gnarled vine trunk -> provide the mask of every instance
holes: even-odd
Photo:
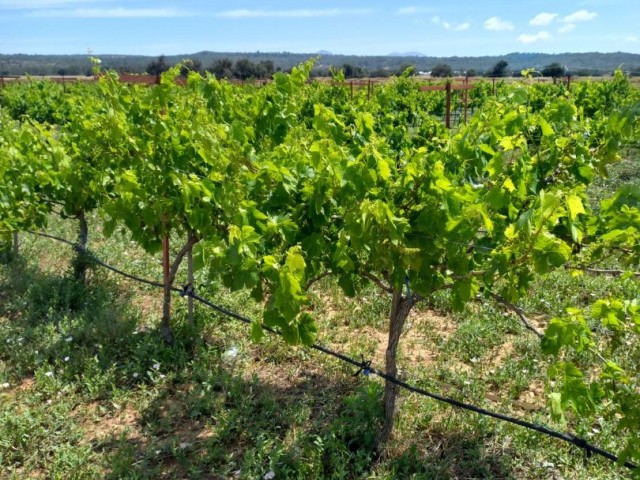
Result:
[[[170,279],[170,261],[169,238],[169,234],[167,231],[163,236],[162,241],[163,263],[163,312],[161,322],[161,333],[167,345],[173,345],[173,337],[170,325],[171,311],[171,294],[172,282]]]
[[[397,377],[397,367],[396,362],[398,345],[405,322],[415,302],[412,296],[403,296],[402,289],[394,288],[390,316],[388,345],[385,354],[385,370],[388,375]],[[384,403],[384,423],[376,442],[378,448],[385,444],[389,438],[392,432],[394,423],[398,386],[385,379],[385,387],[383,399]]]
[[[163,283],[164,287],[163,292],[163,313],[161,323],[161,333],[167,345],[173,345],[173,336],[170,324],[171,314],[171,295],[173,286],[177,272],[185,256],[199,240],[195,232],[190,232],[186,243],[177,254],[173,262],[170,262],[169,245],[169,240],[168,233],[163,236],[163,273],[164,279]]]
[[[86,284],[86,273],[88,266],[86,252],[88,245],[88,225],[84,211],[80,210],[76,215],[76,219],[78,220],[78,243],[79,249],[77,250],[76,257],[73,263],[73,270],[74,278],[80,283],[84,285]]]
[[[189,286],[193,289],[194,287],[194,280],[193,257],[193,245],[187,250],[187,264],[188,276],[187,281]],[[195,327],[194,312],[194,299],[190,295],[187,299],[188,303],[188,320],[191,327]]]

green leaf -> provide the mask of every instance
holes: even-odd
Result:
[[[565,424],[566,422],[562,405],[562,396],[560,392],[556,392],[548,394],[551,410],[552,418],[560,423]]]
[[[550,136],[554,135],[554,131],[552,127],[550,125],[543,117],[539,117],[538,122],[541,128],[541,131],[543,136]]]
[[[511,95],[512,100],[517,104],[526,104],[528,101],[528,92],[526,88],[516,88]]]
[[[264,331],[262,326],[259,322],[255,321],[251,323],[251,336],[252,340],[256,343],[260,342],[264,336]]]
[[[309,346],[314,343],[318,333],[318,329],[313,317],[307,313],[303,313],[298,320],[299,337],[302,344]]]
[[[356,291],[353,279],[351,275],[341,275],[338,280],[338,284],[341,288],[344,293],[347,297],[353,297],[356,295]]]
[[[499,175],[503,172],[504,167],[504,163],[503,156],[502,152],[497,152],[491,159],[487,164],[485,169],[489,175],[493,178],[497,177]]]
[[[377,155],[377,165],[378,173],[381,179],[385,181],[389,179],[391,175],[391,169],[388,162],[380,155]]]
[[[582,200],[579,196],[575,195],[570,195],[567,199],[566,203],[570,216],[570,218],[575,219],[577,215],[586,213]]]
[[[482,143],[477,147],[480,149],[480,150],[488,154],[493,157],[496,153],[489,145]]]
[[[297,326],[288,324],[281,328],[281,335],[285,342],[289,345],[298,345],[300,342],[299,330],[298,330]]]

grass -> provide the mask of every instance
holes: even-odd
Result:
[[[603,459],[586,459],[582,452],[566,444],[508,424],[453,408],[413,394],[402,393],[395,434],[383,457],[373,455],[372,446],[381,418],[382,382],[376,378],[354,377],[352,368],[306,348],[289,349],[274,337],[252,344],[246,327],[198,306],[195,331],[187,324],[185,300],[175,298],[175,347],[165,348],[158,331],[161,292],[94,269],[84,289],[70,278],[71,251],[47,240],[23,236],[20,257],[0,269],[0,479],[171,478],[268,478],[271,471],[278,478],[422,479],[443,478],[625,478],[626,473]],[[539,342],[515,317],[494,303],[472,304],[461,314],[450,311],[445,291],[413,311],[400,348],[400,375],[414,384],[497,411],[560,428],[550,420],[546,397],[549,388],[546,371],[549,360],[540,353]],[[357,358],[368,358],[382,368],[386,336],[385,328],[389,299],[371,287],[352,299],[345,298],[331,278],[314,285],[312,297],[321,332],[319,341]],[[539,279],[523,306],[539,327],[570,305],[586,306],[592,298],[614,293],[637,298],[638,282],[631,279],[579,276],[560,271]],[[150,258],[122,239],[103,240],[97,233],[91,246],[98,256],[133,273],[158,279],[161,268],[157,258]],[[620,452],[623,444],[611,420],[599,415],[595,422],[570,418],[568,428],[607,449]],[[199,293],[254,318],[261,310],[242,293],[229,293],[214,283],[199,288]],[[638,160],[618,164],[608,183],[598,184],[591,192],[596,199],[619,183],[639,181]],[[74,225],[52,218],[50,231],[72,237]],[[626,352],[640,363],[637,341]]]

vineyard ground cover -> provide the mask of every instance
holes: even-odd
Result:
[[[72,251],[46,240],[23,236],[20,261],[0,267],[0,435],[0,478],[261,478],[271,471],[280,478],[625,478],[606,460],[588,460],[576,449],[530,432],[404,393],[395,434],[383,458],[372,458],[371,447],[381,418],[382,382],[357,376],[347,367],[304,348],[290,349],[273,337],[252,344],[245,326],[216,317],[207,310],[197,309],[198,341],[194,343],[186,319],[186,301],[176,302],[176,346],[167,348],[158,333],[159,309],[151,307],[161,293],[93,269],[86,291],[70,280]],[[435,391],[509,414],[550,424],[545,395],[547,358],[541,354],[537,339],[510,314],[493,304],[472,304],[462,313],[451,312],[445,290],[412,312],[400,353],[401,377]],[[379,365],[387,315],[387,302],[372,287],[353,299],[346,299],[329,278],[313,286],[313,306],[322,325],[320,342],[333,345],[353,357],[371,359]],[[561,270],[539,280],[522,306],[542,328],[549,317],[562,314],[566,306],[585,306],[612,293],[633,296],[638,290],[638,280],[574,275]],[[96,233],[90,248],[100,257],[146,278],[160,278],[161,262],[148,256],[124,239],[115,238],[105,241]],[[594,424],[569,417],[569,429],[614,452],[624,445],[609,419],[601,418]],[[197,292],[248,316],[257,317],[261,308],[241,293],[230,294],[218,285],[200,285]],[[612,170],[610,179],[593,187],[591,195],[604,195],[619,184],[640,182],[637,151]],[[74,224],[51,218],[50,232],[73,239]],[[620,353],[638,357],[640,345],[634,344]]]

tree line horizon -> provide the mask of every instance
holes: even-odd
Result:
[[[534,68],[534,76],[558,77],[563,76],[596,76],[609,75],[619,67],[629,76],[640,76],[640,56],[618,52],[603,54],[522,54],[516,53],[493,57],[365,57],[338,55],[319,55],[310,76],[317,77],[326,77],[342,70],[345,78],[388,77],[401,74],[412,66],[415,72],[431,73],[433,77],[461,76],[474,77],[485,77],[520,76],[522,70]],[[121,55],[100,55],[104,67],[121,73],[140,74],[156,74],[180,63],[202,73],[206,71],[213,73],[216,77],[240,80],[270,78],[277,71],[290,72],[291,68],[308,59],[308,55],[285,53],[228,53],[200,52],[185,56],[161,55],[157,57]],[[78,76],[91,75],[91,66],[88,57],[81,55],[14,55],[0,55],[0,76],[45,75]]]

